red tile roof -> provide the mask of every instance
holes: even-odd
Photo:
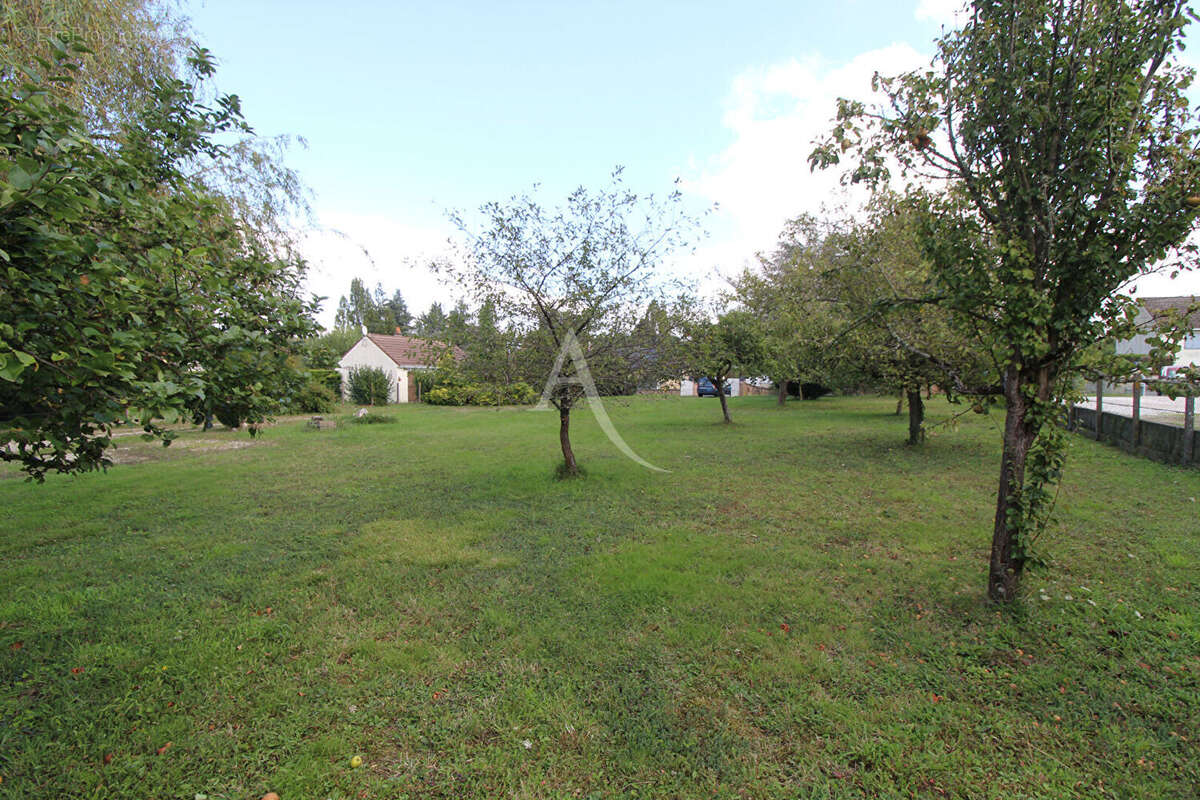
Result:
[[[457,346],[450,346],[443,342],[427,339],[398,335],[366,334],[368,338],[375,344],[392,360],[400,367],[412,367],[433,366],[440,355],[448,349],[452,352],[456,361],[462,361],[465,357],[465,352]]]

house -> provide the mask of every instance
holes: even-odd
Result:
[[[1143,332],[1128,340],[1119,341],[1116,345],[1116,353],[1121,354],[1146,355],[1151,351],[1147,339],[1153,336],[1153,323],[1167,312],[1172,310],[1183,312],[1195,303],[1200,302],[1200,297],[1186,296],[1142,298],[1138,300],[1140,307],[1135,322]],[[1188,320],[1191,330],[1181,343],[1181,348],[1173,365],[1166,369],[1170,369],[1193,364],[1200,365],[1200,312],[1195,312]]]
[[[456,361],[461,362],[465,356],[464,350],[442,342],[403,335],[365,334],[338,362],[337,372],[341,373],[344,399],[348,399],[348,377],[351,369],[365,367],[381,368],[390,379],[389,403],[419,402],[419,390],[412,372],[432,368],[444,353],[450,352]]]

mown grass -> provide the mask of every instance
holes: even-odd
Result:
[[[128,463],[99,474],[35,484],[0,479],[0,795],[15,798],[259,798],[457,798],[1194,797],[1200,789],[1200,524],[1200,473],[1144,461],[1080,438],[1074,441],[1056,522],[1041,545],[1052,567],[1029,577],[1022,606],[1005,613],[983,603],[984,571],[998,463],[998,418],[970,416],[910,449],[892,400],[832,398],[775,409],[771,398],[735,398],[732,427],[707,400],[642,398],[607,405],[631,447],[671,473],[652,473],[617,454],[587,413],[576,414],[575,445],[586,479],[554,481],[557,428],[554,416],[513,409],[390,408],[398,422],[313,431],[294,421],[269,429],[254,446],[222,450],[245,434],[192,432],[167,450],[123,442]],[[959,409],[933,401],[934,421]]]

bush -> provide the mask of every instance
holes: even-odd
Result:
[[[360,367],[351,369],[348,376],[348,387],[351,402],[360,405],[386,405],[390,395],[391,380],[382,369],[375,367]]]
[[[332,392],[335,397],[341,397],[342,379],[341,374],[335,369],[326,369],[315,368],[308,370],[309,379],[325,386]]]
[[[533,403],[537,397],[536,392],[527,383],[517,382],[503,385],[495,384],[463,383],[438,386],[426,392],[423,399],[429,404],[457,406],[474,405],[483,406],[524,405]]]
[[[311,379],[295,393],[288,409],[289,413],[301,413],[328,414],[333,412],[337,398],[333,391],[325,384]]]
[[[381,424],[394,423],[396,420],[395,416],[368,412],[360,416],[351,417],[351,421],[356,424]]]

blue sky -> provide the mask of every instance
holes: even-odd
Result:
[[[446,208],[471,209],[542,184],[542,198],[551,205],[577,185],[602,186],[614,165],[624,165],[627,184],[639,191],[665,193],[677,177],[694,208],[720,203],[720,211],[708,219],[709,238],[696,254],[670,268],[693,273],[709,289],[767,247],[787,218],[838,200],[832,175],[810,176],[805,161],[812,138],[826,128],[837,95],[866,97],[872,71],[895,72],[929,63],[933,39],[951,19],[955,0],[804,2],[464,2],[277,2],[273,0],[192,0],[184,5],[198,39],[219,58],[218,89],[240,95],[248,119],[262,135],[301,135],[309,144],[288,158],[314,192],[319,222],[346,235],[316,234],[309,239],[312,290],[332,297],[320,319],[328,325],[337,299],[355,275],[402,290],[414,310],[457,295],[421,266],[451,233]]]

